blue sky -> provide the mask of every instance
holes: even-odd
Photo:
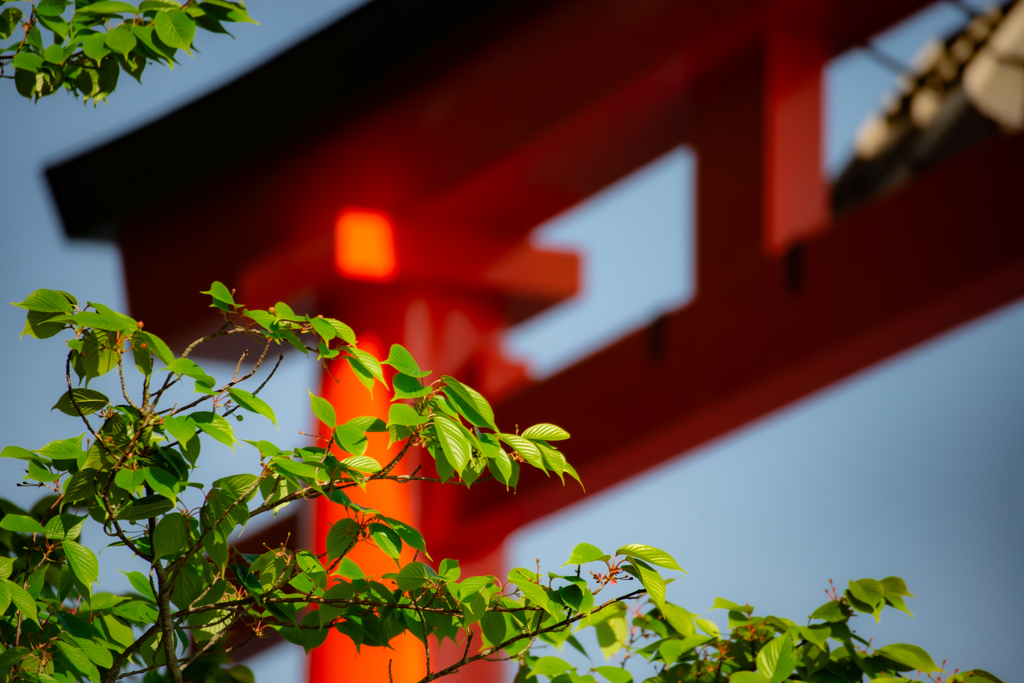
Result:
[[[1013,672],[1012,607],[1024,598],[1016,570],[1022,562],[1024,508],[1012,489],[1022,480],[1024,445],[1024,306],[1018,302],[865,371],[570,509],[520,530],[507,545],[513,563],[528,566],[539,556],[551,567],[561,564],[577,539],[611,550],[627,542],[644,542],[671,551],[691,574],[670,587],[670,598],[693,611],[707,610],[716,595],[755,605],[760,612],[800,619],[823,601],[827,581],[901,575],[918,597],[909,604],[917,619],[896,613],[862,628],[878,642],[914,642],[961,668],[983,667],[1009,680]],[[64,96],[31,105],[6,86],[0,88],[0,148],[6,171],[0,186],[0,288],[10,302],[39,287],[59,288],[123,309],[125,300],[119,255],[110,245],[67,242],[42,177],[44,166],[120,135],[220,85],[332,20],[359,3],[318,0],[290,4],[250,1],[250,11],[264,26],[238,26],[237,39],[203,35],[200,55],[171,71],[150,67],[142,88],[125,78],[109,106],[85,107]],[[679,148],[539,229],[537,242],[577,248],[586,255],[583,295],[511,332],[506,347],[528,361],[535,376],[543,377],[686,301],[694,292],[692,198],[693,154]],[[75,427],[67,417],[45,414],[61,391],[60,342],[17,339],[23,320],[18,308],[0,309],[0,404],[4,411],[0,443],[37,447]],[[834,59],[826,74],[826,172],[842,166],[857,126],[893,84],[895,75],[861,50]],[[949,4],[939,4],[875,41],[879,48],[906,64],[929,36],[940,35],[963,22],[963,13]],[[275,406],[285,435],[308,428],[306,389],[318,385],[313,365],[294,362],[276,380]],[[260,681],[302,681],[302,655],[291,648],[254,661]],[[206,481],[252,464],[251,453],[239,449],[202,474]],[[252,438],[277,438],[272,426],[246,421]],[[115,572],[100,578],[107,590],[123,587]],[[8,480],[20,476],[10,460],[0,464]],[[11,498],[29,502],[35,495],[21,488]],[[231,371],[213,365],[214,375]]]

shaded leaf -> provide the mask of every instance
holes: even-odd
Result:
[[[360,525],[350,518],[345,518],[334,524],[327,533],[326,546],[329,562],[346,555],[356,543],[361,532]]]
[[[876,649],[876,653],[881,654],[899,663],[925,673],[943,672],[944,670],[938,667],[926,651],[915,645],[898,643],[889,645]]]
[[[102,409],[109,404],[109,399],[103,394],[97,391],[89,389],[75,389],[65,392],[51,410],[57,409],[66,414],[78,418],[80,410],[82,416],[94,413]]]

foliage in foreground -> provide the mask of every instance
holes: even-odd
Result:
[[[173,0],[144,0],[137,6],[114,0],[54,0],[22,1],[0,0],[0,39],[12,41],[0,48],[0,78],[13,79],[18,92],[26,98],[38,99],[53,94],[62,88],[95,103],[105,99],[114,91],[122,70],[139,81],[147,63],[162,63],[173,69],[178,49],[190,54],[197,29],[226,34],[225,23],[240,22],[253,23],[243,2],[220,0],[187,1],[183,4]]]
[[[427,682],[478,660],[518,659],[520,682],[544,675],[555,683],[633,680],[623,666],[642,657],[657,667],[651,682],[743,683],[901,681],[905,671],[942,672],[921,648],[898,644],[874,649],[848,627],[855,611],[877,616],[886,605],[903,610],[908,591],[900,578],[857,581],[814,613],[806,627],[778,617],[752,617],[752,608],[717,599],[715,607],[729,610],[731,634],[722,635],[713,623],[667,601],[662,570],[682,571],[671,555],[647,545],[626,545],[611,555],[583,542],[572,551],[566,573],[514,568],[505,581],[493,576],[462,576],[457,560],[432,561],[422,535],[408,524],[351,501],[345,490],[383,482],[516,487],[523,466],[579,478],[555,444],[570,435],[553,424],[536,424],[520,434],[502,432],[485,397],[448,375],[430,383],[409,352],[397,344],[383,363],[361,348],[352,329],[336,319],[298,315],[282,302],[268,310],[248,310],[219,282],[207,292],[226,320],[222,329],[193,343],[178,357],[141,323],[94,302],[81,307],[71,294],[39,289],[18,305],[29,310],[24,334],[43,339],[70,331],[65,371],[68,389],[53,408],[82,421],[85,432],[32,450],[9,445],[1,455],[26,461],[26,482],[52,492],[27,512],[2,501],[0,576],[0,681],[111,681],[137,674],[147,681],[247,682],[253,674],[230,661],[229,633],[259,637],[273,631],[308,651],[322,644],[333,628],[361,647],[383,647],[405,632],[424,642]],[[252,392],[239,388],[259,371],[272,347],[284,343],[324,361],[341,357],[370,392],[381,385],[394,396],[386,419],[359,415],[341,423],[329,401],[311,394],[311,408],[322,425],[321,445],[283,448],[266,441],[245,441],[259,452],[260,474],[235,474],[207,486],[189,479],[201,460],[210,456],[200,434],[231,448],[239,443],[228,417],[243,409],[277,423],[273,409],[259,395],[274,371]],[[324,555],[281,547],[256,555],[241,554],[228,541],[254,517],[277,511],[291,502],[319,496],[345,509],[346,516],[329,530]],[[124,596],[92,591],[99,574],[98,558],[78,540],[89,519],[150,569],[126,573],[135,591]],[[259,357],[243,375],[244,353],[230,381],[218,382],[187,356],[213,337],[245,334],[260,345]],[[599,666],[582,673],[557,656],[540,656],[542,646],[583,648],[575,633],[593,628],[605,658],[616,658],[620,666]],[[395,561],[395,571],[370,577],[347,555],[357,543],[371,544]],[[422,446],[433,459],[437,476],[392,474],[412,446]],[[463,658],[443,670],[430,670],[428,641],[456,643]],[[398,452],[384,465],[367,454],[367,433],[386,432]],[[88,384],[97,377],[116,372],[123,402],[117,404]],[[195,400],[165,407],[169,388],[188,382]],[[948,677],[948,683],[997,678],[977,669]],[[630,580],[641,587],[608,599],[606,590]],[[417,551],[413,561],[401,561],[405,545]],[[581,567],[599,567],[585,579]]]

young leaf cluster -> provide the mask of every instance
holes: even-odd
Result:
[[[515,683],[528,683],[542,674],[553,683],[633,683],[634,677],[626,667],[629,662],[643,662],[643,669],[655,672],[642,683],[781,683],[788,681],[819,683],[911,683],[924,674],[934,683],[999,683],[999,678],[983,670],[945,672],[920,646],[898,643],[875,647],[852,629],[851,621],[858,613],[871,615],[877,620],[885,606],[909,613],[903,598],[912,597],[902,578],[890,577],[881,580],[863,579],[851,582],[841,595],[833,587],[829,601],[810,614],[805,625],[777,616],[754,616],[754,608],[717,597],[711,610],[722,609],[728,613],[729,632],[723,633],[714,622],[663,599],[663,592],[648,587],[646,599],[628,603],[618,602],[580,622],[575,629],[594,628],[599,649],[607,663],[581,671],[562,658],[533,651],[521,659]],[[604,562],[610,570],[616,566],[611,558],[589,544],[580,544],[567,563]],[[578,639],[567,631],[543,639],[559,650],[566,641],[583,654],[588,654]],[[628,555],[635,576],[640,562],[654,563],[657,558],[648,552],[647,556]]]
[[[162,63],[173,69],[179,49],[191,54],[197,30],[228,34],[224,24],[236,22],[256,23],[249,17],[244,3],[226,0],[186,0],[183,4],[173,0],[144,0],[138,5],[112,0],[46,0],[21,1],[0,0],[0,40],[11,42],[0,46],[0,78],[14,80],[17,91],[25,97],[37,100],[63,89],[94,103],[104,100],[115,90],[121,71],[140,81],[146,63]]]
[[[491,478],[514,488],[522,465],[577,476],[554,443],[570,436],[556,425],[539,424],[519,434],[499,431],[490,405],[479,392],[448,375],[426,384],[428,374],[402,346],[394,345],[383,363],[359,345],[353,329],[336,319],[298,314],[283,301],[263,311],[236,303],[233,291],[216,281],[206,293],[225,320],[220,329],[192,343],[178,356],[142,323],[97,302],[81,303],[66,291],[38,290],[16,305],[28,311],[23,335],[44,339],[66,334],[65,390],[52,408],[79,420],[81,433],[32,449],[9,445],[1,454],[26,463],[25,485],[47,489],[48,497],[30,513],[7,506],[0,525],[11,541],[0,588],[0,680],[57,681],[112,681],[141,672],[150,680],[243,681],[248,673],[228,664],[227,654],[239,644],[232,633],[253,639],[275,633],[309,650],[323,642],[331,628],[345,634],[359,647],[384,647],[400,633],[467,644],[464,664],[481,658],[518,655],[540,635],[566,629],[593,607],[594,593],[570,576],[568,588],[516,571],[505,584],[495,577],[462,577],[456,560],[432,561],[421,533],[407,523],[353,502],[344,490],[383,481],[470,486]],[[277,423],[274,411],[260,393],[278,365],[258,387],[242,389],[263,366],[271,348],[288,345],[323,362],[341,358],[365,388],[394,394],[386,420],[373,416],[338,416],[330,401],[310,394],[311,409],[323,426],[316,444],[284,447],[265,440],[240,440],[229,418],[241,409]],[[256,515],[276,512],[293,501],[324,496],[347,513],[328,532],[324,555],[279,546],[256,556],[236,551],[230,540]],[[135,591],[123,597],[93,590],[100,572],[97,554],[77,541],[84,524],[96,523],[115,546],[125,547],[150,570],[126,573]],[[243,353],[230,380],[218,380],[189,356],[202,344],[228,335],[244,335],[256,343],[258,358],[243,370],[250,352]],[[212,441],[233,448],[247,444],[260,473],[239,473],[204,485],[193,478]],[[347,555],[358,543],[370,544],[395,562],[395,572],[369,576]],[[434,457],[437,473],[398,475],[392,472],[412,446],[421,446]],[[388,433],[393,456],[383,463],[368,454],[368,433]],[[91,381],[113,374],[121,394],[112,398],[90,386]],[[193,398],[167,406],[170,388],[191,388]]]

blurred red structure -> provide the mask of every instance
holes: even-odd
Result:
[[[125,256],[131,311],[154,329],[191,331],[209,322],[194,316],[198,293],[214,278],[235,283],[247,304],[264,307],[280,300],[342,318],[385,353],[391,342],[404,343],[428,369],[459,375],[491,398],[504,425],[557,422],[575,435],[568,452],[592,495],[634,472],[665,460],[933,335],[1024,294],[1024,232],[1016,193],[1024,184],[1024,137],[998,137],[841,216],[830,216],[829,189],[821,174],[821,72],[824,62],[925,5],[921,0],[738,0],[712,3],[604,0],[376,0],[272,63],[149,127],[49,172],[70,235],[99,236],[113,223]],[[577,291],[576,257],[532,248],[527,237],[534,227],[680,143],[697,150],[698,292],[695,302],[540,384],[531,385],[498,348],[502,330]],[[530,473],[515,495],[501,495],[492,487],[394,488],[373,503],[423,528],[434,557],[459,557],[481,573],[502,572],[501,542],[513,529],[584,497],[582,490]],[[98,212],[75,196],[81,174],[130,161],[163,135],[191,141],[191,191],[154,216],[128,204]],[[387,680],[387,660],[394,658],[398,683],[423,675],[416,641],[358,658],[337,633],[312,659],[311,681]],[[323,389],[343,415],[386,414],[386,406],[325,377]],[[315,58],[327,61],[296,75],[295,92],[311,93],[292,110],[265,99],[266,84]],[[205,134],[203,125],[246,118],[239,133],[261,131],[252,148]],[[593,424],[594,405],[616,399],[619,419]],[[312,524],[318,545],[332,520],[329,508],[317,505]],[[474,681],[497,680],[500,672],[479,665],[468,672]],[[333,74],[335,87],[324,93],[319,68]],[[369,555],[358,559],[369,570],[386,571]]]

